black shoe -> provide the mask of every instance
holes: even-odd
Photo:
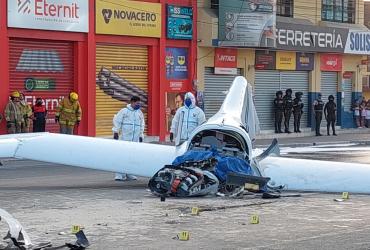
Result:
[[[322,136],[322,134],[316,134],[316,136]]]
[[[327,136],[330,136],[330,133],[327,133]]]
[[[298,131],[296,130],[294,130],[294,133],[298,133]]]
[[[335,133],[333,133],[333,136],[337,136],[337,134]]]
[[[289,130],[285,130],[285,134],[286,133],[290,134],[291,132]]]
[[[280,130],[279,133],[284,133],[284,132]]]
[[[301,131],[299,130],[296,131],[299,133],[301,133]]]

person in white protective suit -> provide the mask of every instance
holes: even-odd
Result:
[[[195,96],[191,92],[187,92],[184,98],[184,103],[185,105],[178,109],[172,121],[170,132],[170,139],[172,143],[174,136],[177,145],[186,140],[187,140],[194,129],[206,121],[205,116],[203,110],[196,106]]]
[[[113,121],[113,126],[112,130],[114,134],[114,139],[119,140],[119,133],[121,133],[121,139],[125,141],[139,142],[143,142],[144,134],[145,122],[143,113],[140,109],[141,107],[140,102],[140,98],[136,96],[133,96],[130,101],[130,103],[126,107],[122,109],[114,116]],[[121,173],[115,173],[115,181],[134,180],[138,178],[133,175]]]

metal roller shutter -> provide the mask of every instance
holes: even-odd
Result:
[[[142,102],[142,110],[144,113],[147,125],[148,85],[148,51],[147,47],[135,46],[125,46],[105,44],[97,44],[96,51],[96,136],[112,136],[112,121],[113,117],[117,112],[128,104],[132,95],[140,96]]]
[[[328,101],[328,97],[329,95],[333,95],[335,98],[336,101],[337,90],[338,80],[338,73],[336,72],[321,72],[321,89],[322,99],[326,104]],[[326,127],[326,122],[322,122],[321,125],[322,127]]]
[[[294,91],[292,97],[294,100],[295,96],[295,92],[301,92],[303,93],[302,100],[304,104],[304,108],[303,110],[304,112],[301,118],[301,127],[303,128],[307,127],[308,121],[308,97],[309,83],[309,79],[308,72],[304,71],[282,71],[281,74],[281,81],[280,88],[283,90],[284,94],[286,89],[290,88]],[[292,132],[294,129],[294,118],[292,114],[289,127]]]
[[[280,74],[278,71],[268,70],[262,70],[260,71],[256,71],[255,76],[254,95],[256,108],[258,117],[260,122],[261,130],[267,130],[274,129],[274,124],[273,105],[273,101],[275,97],[275,93],[280,89]]]
[[[351,111],[352,101],[352,79],[343,79],[343,90],[344,94],[343,107],[345,112],[353,112]]]
[[[303,128],[307,127],[308,99],[308,91],[309,81],[308,72],[304,71],[288,71],[260,70],[255,73],[255,103],[257,112],[262,130],[270,130],[274,129],[274,123],[275,119],[273,111],[273,101],[276,96],[276,91],[282,90],[284,94],[286,89],[290,88],[293,90],[293,94],[292,98],[294,99],[295,97],[294,93],[300,91],[304,94],[302,98],[304,105],[304,113],[301,120],[301,127]],[[293,130],[294,117],[292,116],[290,122],[290,130]]]
[[[207,119],[211,117],[218,112],[226,95],[226,91],[228,91],[233,81],[236,76],[232,75],[214,75],[214,68],[206,67],[205,70],[205,74],[204,78],[205,80],[204,103],[205,114]],[[237,69],[237,75],[242,75],[241,69]]]
[[[74,88],[74,77],[73,42],[55,41],[16,39],[11,39],[9,44],[10,48],[10,55],[9,59],[10,63],[10,91],[19,90],[24,92],[26,100],[29,104],[34,104],[37,97],[41,97],[44,101],[48,110],[48,117],[46,127],[46,131],[53,132],[59,132],[59,126],[54,121],[55,115],[55,111],[60,99],[67,95]]]

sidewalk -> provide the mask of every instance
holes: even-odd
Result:
[[[345,129],[337,131],[338,136],[326,136],[326,133],[319,137],[310,135],[311,136],[300,137],[296,137],[294,133],[290,134],[279,134],[279,138],[277,138],[280,146],[299,147],[305,146],[320,145],[334,144],[343,143],[361,143],[365,144],[370,145],[370,129],[364,128],[360,129]],[[268,139],[257,139],[254,146],[258,147],[270,145],[272,138]]]

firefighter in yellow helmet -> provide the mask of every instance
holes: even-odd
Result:
[[[80,104],[78,100],[78,94],[75,92],[70,92],[69,96],[64,98],[60,101],[59,105],[56,110],[55,121],[60,123],[60,133],[65,134],[73,134],[73,130],[75,125],[79,125],[81,118],[82,112]]]
[[[23,118],[21,125],[21,132],[24,133],[29,133],[30,124],[30,120],[32,115],[32,110],[31,106],[27,103],[22,92],[20,92],[20,101],[19,103],[21,107],[21,110]]]
[[[7,105],[6,106],[4,113],[5,113],[5,119],[7,123],[7,132],[10,134],[21,133],[21,125],[23,120],[22,109],[20,103],[19,104],[20,98],[20,93],[17,91],[13,91],[10,95],[10,99]]]

